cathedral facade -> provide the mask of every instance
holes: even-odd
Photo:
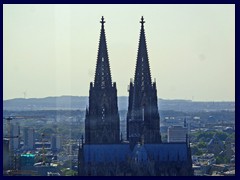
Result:
[[[190,147],[186,137],[186,142],[180,143],[162,143],[160,132],[160,118],[158,110],[156,82],[152,82],[148,57],[143,16],[140,20],[141,26],[139,43],[136,67],[134,81],[130,80],[129,91],[129,101],[127,117],[127,139],[125,142],[120,136],[120,123],[117,104],[117,92],[116,83],[112,83],[108,54],[104,25],[104,19],[102,16],[101,23],[101,29],[95,77],[94,83],[90,82],[89,101],[89,106],[86,110],[85,129],[85,142],[82,141],[79,150],[78,175],[83,176],[96,176],[103,175],[118,176],[122,175],[129,176],[188,176],[193,175]]]

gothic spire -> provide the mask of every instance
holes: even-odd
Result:
[[[99,45],[94,83],[90,82],[89,99],[89,107],[86,111],[85,128],[85,144],[92,144],[120,143],[120,121],[118,112],[117,93],[116,83],[114,82],[112,83],[108,54],[104,26],[105,22],[103,16],[100,22],[101,24],[101,28]]]
[[[156,82],[152,83],[151,78],[150,68],[147,49],[144,25],[145,22],[142,16],[140,21],[141,25],[140,36],[138,50],[137,59],[135,71],[134,83],[130,81],[129,92],[129,104],[127,118],[127,138],[133,145],[140,141],[142,136],[144,136],[144,141],[147,143],[161,143],[160,128],[160,119],[158,111],[157,97]]]
[[[143,89],[145,89],[147,87],[151,86],[152,82],[151,81],[151,76],[149,64],[147,48],[145,35],[144,24],[145,22],[143,17],[142,15],[141,22],[140,20],[141,26],[140,35],[138,51],[137,58],[137,62],[135,72],[135,77],[134,82],[135,86],[139,86]]]
[[[105,32],[104,25],[105,21],[103,15],[100,22],[101,24],[101,29],[99,45],[97,60],[95,76],[94,85],[96,87],[100,87],[98,88],[104,89],[112,86],[112,84],[110,68],[108,56],[107,46]]]

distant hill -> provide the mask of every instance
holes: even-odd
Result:
[[[88,105],[88,96],[61,96],[59,97],[34,98],[25,99],[23,98],[19,98],[8,100],[3,101],[3,110],[15,110],[19,111],[28,110],[53,110],[60,109],[64,110],[75,109],[85,110]],[[169,110],[189,112],[206,111],[211,111],[230,110],[235,111],[235,102],[199,102],[188,100],[172,100],[158,99],[158,106],[160,110]],[[119,110],[127,110],[128,106],[128,96],[118,96],[118,106]]]

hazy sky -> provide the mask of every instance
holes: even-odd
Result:
[[[94,78],[100,31],[101,26],[100,21],[102,14],[105,18],[105,28],[112,76],[112,80],[117,83],[118,96],[128,96],[127,88],[130,81],[134,76],[140,30],[140,19],[143,14],[145,21],[145,31],[152,78],[156,78],[158,94],[158,98],[171,99],[190,99],[204,101],[226,101],[235,99],[235,5],[155,5],[3,5],[3,99],[8,99],[24,97],[23,92],[26,92],[26,98],[68,95],[89,96],[89,85]]]

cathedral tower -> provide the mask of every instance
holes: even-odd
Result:
[[[120,142],[120,123],[117,104],[117,95],[116,82],[112,83],[110,68],[106,41],[104,25],[105,22],[103,16],[100,22],[101,24],[101,29],[99,45],[94,83],[90,82],[89,101],[89,108],[86,109],[85,130],[85,143],[90,144],[112,144]]]
[[[141,24],[140,37],[137,58],[135,73],[134,82],[131,81],[129,87],[129,103],[127,117],[127,139],[131,142],[129,143],[135,144],[139,142],[144,141],[144,143],[161,143],[160,128],[160,119],[158,110],[156,82],[152,83],[149,62],[145,35],[144,24],[145,22],[143,16],[140,22]]]

